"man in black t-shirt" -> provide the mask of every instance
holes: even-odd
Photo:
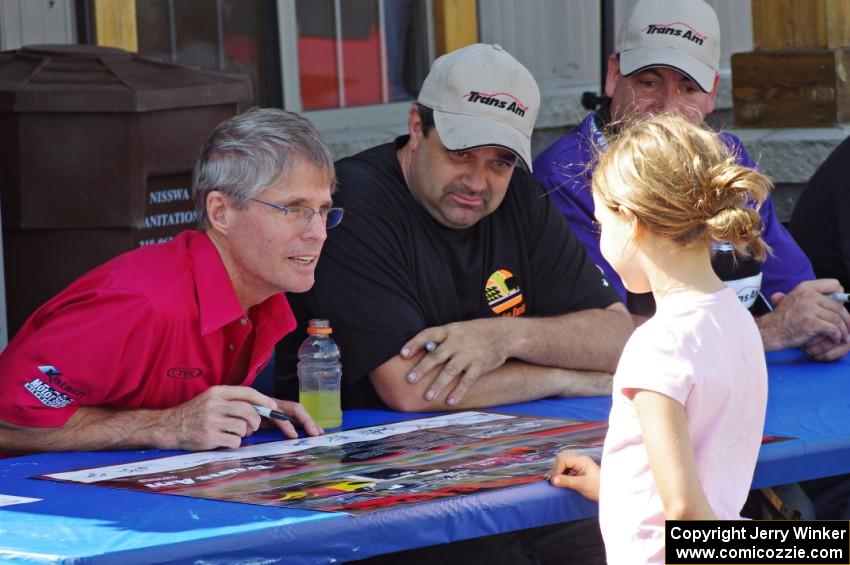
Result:
[[[334,202],[347,210],[345,222],[329,237],[318,265],[315,286],[306,294],[289,296],[297,320],[328,318],[343,354],[343,405],[349,408],[384,404],[396,410],[421,411],[498,405],[556,395],[608,395],[612,373],[632,326],[628,313],[530,173],[530,139],[540,100],[537,84],[526,69],[499,46],[478,44],[448,54],[436,60],[408,117],[408,135],[336,163],[339,186]],[[303,329],[284,340],[278,355],[283,395],[297,391],[295,368],[297,347],[304,336]]]

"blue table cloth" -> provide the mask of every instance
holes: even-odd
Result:
[[[0,494],[39,498],[38,502],[0,507],[0,562],[47,563],[227,562],[237,560],[267,563],[332,563],[384,553],[592,516],[597,507],[573,492],[554,488],[543,482],[402,507],[354,517],[340,514],[293,510],[45,481],[29,478],[36,475],[175,454],[175,452],[139,451],[41,454],[0,460]],[[850,472],[850,359],[826,364],[810,362],[799,351],[787,351],[769,355],[770,382],[766,433],[797,438],[763,446],[753,483],[758,487]],[[610,398],[549,399],[497,408],[509,413],[605,420],[610,408]],[[379,410],[356,410],[345,413],[346,429],[423,416]]]

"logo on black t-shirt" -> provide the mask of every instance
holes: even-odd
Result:
[[[526,310],[526,304],[517,280],[511,272],[505,269],[499,269],[490,275],[487,281],[484,289],[485,299],[493,312],[498,315],[503,316],[518,316],[523,314]]]

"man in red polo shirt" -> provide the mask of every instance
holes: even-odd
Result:
[[[335,177],[331,154],[316,130],[304,118],[279,110],[260,108],[220,123],[207,142],[194,171],[192,186],[200,230],[183,232],[168,243],[148,246],[126,253],[84,275],[34,313],[0,357],[0,450],[83,450],[148,447],[195,450],[237,446],[261,424],[254,405],[281,411],[301,423],[310,436],[323,433],[300,404],[270,398],[249,387],[257,374],[268,362],[275,344],[295,327],[295,320],[283,292],[304,292],[313,285],[315,268],[327,231],[340,222],[343,210],[330,207]],[[291,423],[274,420],[287,437],[298,437]]]

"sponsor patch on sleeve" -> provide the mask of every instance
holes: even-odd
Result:
[[[44,382],[41,378],[36,378],[24,384],[25,389],[44,405],[53,408],[63,408],[71,404],[74,400],[67,395],[58,391],[48,384]]]
[[[24,388],[44,405],[53,408],[63,408],[73,403],[76,397],[85,397],[86,393],[63,380],[63,375],[57,368],[51,365],[42,365],[37,368],[45,377],[38,377],[24,384]]]

